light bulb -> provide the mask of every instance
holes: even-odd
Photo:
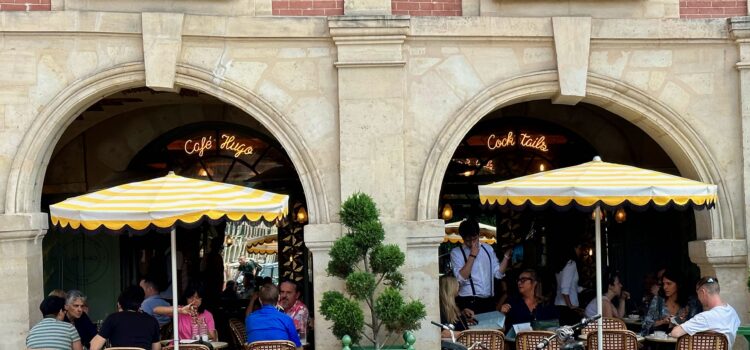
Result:
[[[297,222],[302,223],[306,222],[307,220],[307,213],[304,207],[300,207],[296,215]]]
[[[443,220],[447,221],[452,219],[453,215],[452,206],[451,208],[450,204],[446,203],[443,208],[442,212],[442,216],[441,214]]]

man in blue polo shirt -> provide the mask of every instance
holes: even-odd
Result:
[[[250,343],[257,341],[278,340],[285,340],[292,341],[297,348],[301,348],[301,343],[293,322],[292,318],[285,314],[277,310],[276,306],[279,296],[279,288],[272,284],[262,286],[259,293],[259,298],[263,308],[252,313],[246,317],[247,341]]]

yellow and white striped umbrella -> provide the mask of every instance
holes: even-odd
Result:
[[[234,221],[242,220],[271,222],[279,219],[286,215],[288,208],[288,196],[267,192],[246,187],[183,177],[171,173],[166,176],[150,180],[122,185],[72,198],[50,206],[51,222],[61,228],[95,230],[103,227],[115,231],[128,227],[134,230],[144,230],[152,226],[158,228],[170,228],[179,222],[189,224],[205,218],[216,220],[224,218]]]
[[[674,204],[680,206],[712,207],[717,199],[717,186],[655,171],[630,166],[604,162],[597,156],[593,161],[575,166],[524,176],[479,187],[480,200],[484,205],[489,204],[521,206],[527,205],[542,206],[549,204],[564,207],[574,204],[584,207],[592,207],[597,204],[613,207],[628,204],[635,206],[644,206],[648,205],[665,206]]]

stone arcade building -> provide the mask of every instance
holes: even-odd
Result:
[[[428,320],[438,320],[437,248],[443,237],[443,221],[438,219],[440,186],[454,150],[468,131],[490,112],[513,104],[544,100],[556,105],[589,104],[608,111],[649,135],[666,153],[683,176],[718,184],[720,200],[716,210],[695,213],[696,240],[689,243],[689,258],[706,274],[715,274],[722,282],[723,295],[747,323],[748,213],[750,209],[750,20],[745,3],[665,0],[580,1],[494,0],[437,1],[346,0],[342,1],[261,0],[183,1],[44,0],[12,5],[0,0],[0,193],[0,308],[3,312],[0,349],[22,349],[28,328],[39,320],[38,306],[43,294],[42,241],[49,223],[40,201],[46,172],[62,135],[83,111],[102,98],[128,89],[147,87],[159,91],[195,90],[246,113],[275,138],[288,154],[302,184],[309,214],[304,240],[314,257],[314,286],[339,284],[325,274],[327,251],[341,230],[336,213],[341,201],[357,190],[373,194],[381,209],[388,239],[406,249],[407,294],[428,304]],[[315,309],[317,349],[334,349],[340,347]],[[417,335],[419,349],[436,349],[439,330],[424,325]],[[113,138],[150,139],[148,126],[131,125],[132,136],[112,128]],[[109,148],[96,150],[105,159]],[[748,346],[740,339],[736,348]]]

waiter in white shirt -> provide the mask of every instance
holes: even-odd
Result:
[[[459,233],[464,241],[462,245],[451,250],[451,261],[454,275],[459,283],[459,295],[456,299],[457,306],[461,309],[469,309],[476,313],[483,313],[497,310],[494,292],[494,279],[502,279],[510,258],[510,249],[505,252],[502,262],[499,261],[492,247],[479,241],[479,224],[472,219],[462,221],[459,227]]]

